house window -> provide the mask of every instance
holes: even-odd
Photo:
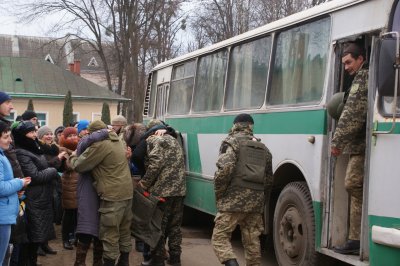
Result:
[[[36,112],[38,120],[38,125],[41,127],[45,125],[47,125],[47,113]]]
[[[88,66],[91,67],[89,66],[94,67],[98,67],[99,66],[97,60],[94,58],[96,57],[92,57],[89,62]]]
[[[51,54],[47,54],[45,58],[45,60],[53,64],[54,64],[54,62],[51,56],[49,55]]]
[[[74,112],[73,115],[73,120],[74,122],[78,122],[80,119],[79,113]]]

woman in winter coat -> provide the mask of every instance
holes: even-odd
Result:
[[[55,167],[60,173],[62,165],[62,161],[66,152],[61,152],[57,145],[54,142],[54,138],[52,130],[47,126],[43,126],[38,129],[37,134],[39,145],[50,167]],[[57,189],[59,186],[61,189],[61,179],[57,178],[53,183],[53,210],[54,218],[59,215],[59,211],[57,207],[58,206],[57,199],[58,194]],[[57,254],[57,251],[53,250],[48,244],[47,240],[46,242],[39,246],[38,255],[44,256],[47,254]],[[49,233],[48,240],[54,239],[55,239],[55,231],[53,226]]]
[[[49,166],[38,143],[36,127],[31,121],[23,121],[16,127],[12,131],[16,148],[17,158],[21,166],[24,176],[31,176],[31,184],[26,190],[26,213],[28,225],[27,232],[29,241],[28,246],[28,258],[30,265],[37,265],[37,250],[39,245],[47,241],[49,232],[52,228],[53,224],[52,194],[53,185],[53,181],[58,178],[58,174],[56,168]]]
[[[15,224],[19,209],[19,202],[17,192],[30,183],[30,178],[14,178],[11,165],[4,153],[4,151],[9,149],[11,141],[12,143],[10,126],[4,122],[0,120],[0,207],[0,265],[3,264],[4,257],[9,243],[11,231],[11,225]]]
[[[63,247],[66,249],[73,250],[71,243],[75,238],[75,234],[77,222],[77,193],[78,173],[74,171],[66,163],[64,171],[61,178],[62,182],[62,204],[64,211],[62,222],[62,233]],[[60,137],[59,142],[60,147],[64,150],[70,155],[74,151],[75,151],[78,144],[79,139],[77,134],[77,129],[73,127],[66,127]]]

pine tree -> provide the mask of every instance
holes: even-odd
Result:
[[[110,115],[110,111],[108,103],[104,102],[102,107],[101,118],[101,119],[106,125],[110,125],[111,123]]]
[[[63,126],[65,126],[66,127],[71,125],[73,121],[73,110],[71,93],[69,90],[65,97],[63,115]]]
[[[27,109],[26,110],[34,111],[34,108],[32,99],[29,99]]]

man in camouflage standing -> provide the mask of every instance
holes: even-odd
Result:
[[[346,171],[345,183],[345,187],[350,196],[350,222],[348,241],[342,246],[334,248],[335,252],[343,254],[359,254],[360,242],[360,234],[362,207],[364,167],[365,153],[366,122],[367,114],[368,84],[368,69],[365,63],[365,57],[363,49],[355,43],[350,43],[345,49],[342,58],[345,70],[350,75],[354,77],[343,111],[339,119],[331,144],[331,152],[333,156],[338,156],[341,154],[349,154],[350,156]]]
[[[228,136],[222,143],[220,150],[220,154],[217,163],[217,169],[214,182],[218,213],[215,218],[215,225],[212,237],[212,242],[214,250],[220,262],[228,266],[234,266],[238,265],[237,261],[230,242],[232,233],[238,224],[241,229],[242,239],[245,250],[246,265],[251,266],[261,266],[261,252],[259,236],[264,230],[262,215],[264,210],[264,204],[268,198],[272,184],[272,156],[267,147],[253,136],[253,130],[254,122],[252,117],[247,114],[240,114],[234,120],[234,124]]]
[[[145,161],[146,171],[143,177],[139,183],[144,189],[155,195],[165,199],[164,208],[164,214],[161,227],[162,231],[162,235],[156,247],[152,252],[150,261],[143,262],[142,265],[158,266],[164,266],[165,246],[166,238],[168,238],[169,255],[170,257],[168,263],[174,266],[181,266],[181,247],[182,239],[181,226],[183,214],[183,203],[186,192],[185,174],[184,157],[183,150],[178,141],[172,136],[167,133],[163,135],[151,135],[146,139],[147,145],[147,149]],[[158,120],[151,120],[148,125],[149,128],[162,123]]]

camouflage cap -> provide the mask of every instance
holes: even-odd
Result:
[[[162,125],[164,124],[161,120],[155,119],[153,119],[149,121],[147,125],[148,130],[149,129],[157,125]]]

